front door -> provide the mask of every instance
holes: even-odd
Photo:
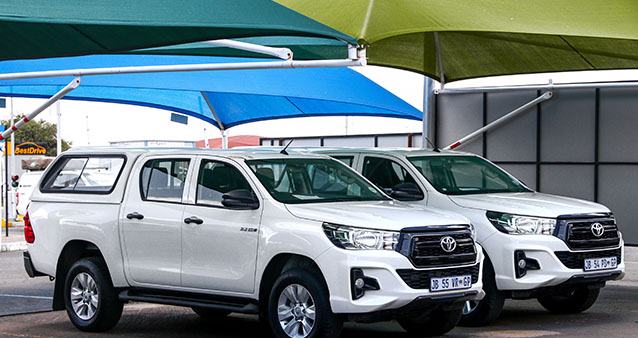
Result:
[[[244,170],[235,163],[223,159],[201,158],[199,161],[197,175],[193,177],[190,192],[190,198],[194,204],[185,206],[184,217],[193,220],[182,224],[182,285],[185,287],[223,291],[250,293],[254,291],[255,273],[260,220],[262,207],[252,210],[237,210],[222,206],[222,195],[234,190],[243,189],[254,192],[255,190],[246,177]]]
[[[190,157],[153,157],[139,162],[133,170],[134,174],[130,179],[128,193],[120,216],[128,277],[132,279],[133,284],[143,284],[180,286],[181,258],[181,231],[184,207],[182,203],[187,191],[186,186],[190,163],[195,159]]]

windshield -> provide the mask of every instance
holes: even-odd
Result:
[[[479,157],[471,156],[423,156],[421,157],[408,157],[408,159],[417,169],[433,186],[438,191],[444,194],[451,195],[481,194],[486,193],[521,192],[527,192],[531,191],[505,172],[489,162]]]
[[[245,161],[263,185],[276,200],[283,203],[293,204],[346,201],[360,201],[389,200],[386,196],[342,163],[331,159],[285,159],[251,160]]]

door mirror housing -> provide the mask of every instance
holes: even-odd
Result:
[[[259,208],[259,202],[257,198],[253,192],[249,190],[245,189],[236,189],[223,194],[221,203],[225,207],[233,209],[242,210],[253,210]]]
[[[392,187],[392,192],[391,190],[390,196],[398,200],[403,201],[413,201],[422,200],[424,197],[424,195],[416,184],[412,183],[402,183],[396,185]]]

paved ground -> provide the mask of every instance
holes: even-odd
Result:
[[[565,337],[635,337],[638,330],[638,273],[629,273],[625,281],[612,282],[603,290],[597,303],[587,312],[575,315],[553,315],[547,312],[535,301],[508,301],[502,317],[493,325],[481,328],[456,328],[447,336],[452,337],[539,337],[559,335]],[[75,329],[69,321],[64,311],[49,312],[53,283],[44,277],[31,279],[23,272],[21,252],[0,253],[0,337],[85,337],[89,335]],[[241,315],[232,315],[220,321],[204,321],[187,308],[145,304],[128,304],[119,325],[108,333],[91,335],[97,337],[107,336],[114,337],[199,337],[204,336],[227,337],[255,337],[266,336],[255,316]],[[375,324],[363,324],[347,323],[342,337],[407,337],[395,321]],[[629,271],[638,271],[638,249],[634,248],[627,255]],[[8,313],[47,311],[13,316]]]
[[[24,236],[24,228],[23,223],[19,222],[14,222],[13,226],[9,227],[9,235],[10,236],[6,237],[6,228],[0,228],[1,232],[0,233],[1,239],[0,248],[0,252],[15,251],[20,251],[26,249],[26,244]]]

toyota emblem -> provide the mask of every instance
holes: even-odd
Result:
[[[603,225],[600,223],[593,223],[591,226],[591,231],[593,235],[597,237],[601,237],[604,233],[605,230]]]
[[[450,236],[446,236],[440,239],[440,245],[442,249],[442,250],[448,253],[452,252],[456,249],[457,244],[456,240]]]

